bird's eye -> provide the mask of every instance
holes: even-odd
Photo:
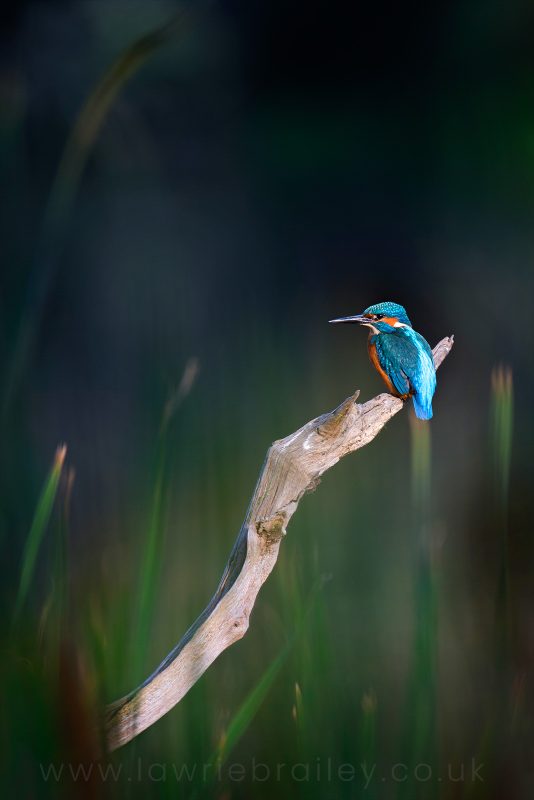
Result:
[[[374,319],[378,321],[378,320],[382,319],[384,315],[382,314],[375,314],[374,317]]]

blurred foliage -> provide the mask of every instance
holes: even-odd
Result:
[[[19,617],[22,607],[28,593],[35,569],[39,549],[49,521],[57,491],[59,481],[66,453],[66,447],[62,446],[57,449],[52,468],[37,504],[35,513],[24,548],[19,587],[15,603],[15,620]]]
[[[205,3],[182,6],[168,0],[6,3],[0,71],[0,174],[7,196],[0,222],[3,256],[0,277],[0,510],[2,653],[0,668],[3,780],[6,797],[334,797],[530,798],[532,791],[533,544],[531,323],[534,293],[534,138],[532,8],[520,1],[407,5]],[[143,680],[180,638],[215,590],[269,443],[337,404],[359,386],[364,400],[382,390],[357,331],[331,330],[325,321],[384,299],[401,301],[429,342],[454,332],[456,348],[439,373],[432,424],[418,426],[406,409],[369,447],[335,466],[292,519],[276,568],[258,598],[247,636],[219,659],[172,712],[122,750],[99,759],[98,710]],[[46,476],[58,442],[66,441],[69,456]]]

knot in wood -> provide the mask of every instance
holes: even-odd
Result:
[[[279,542],[285,533],[286,514],[278,513],[269,518],[258,520],[256,524],[256,529],[259,537],[266,548],[268,548]]]
[[[236,640],[242,638],[246,633],[248,629],[249,625],[249,613],[243,612],[234,617],[230,630],[231,639]]]

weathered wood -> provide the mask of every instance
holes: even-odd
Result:
[[[293,434],[274,442],[268,451],[243,525],[235,543],[218,588],[208,606],[154,673],[138,689],[106,708],[105,723],[108,750],[112,750],[126,743],[151,725],[178,703],[222,651],[244,636],[248,628],[250,615],[259,590],[276,563],[281,540],[302,496],[316,488],[323,473],[333,466],[344,456],[368,444],[403,406],[403,401],[389,394],[382,394],[363,404],[356,403],[358,391],[334,410],[307,423]],[[440,365],[453,346],[453,336],[441,340],[433,350],[436,367]]]

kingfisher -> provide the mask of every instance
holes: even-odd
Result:
[[[404,401],[412,397],[415,413],[418,418],[425,420],[432,418],[432,401],[436,386],[436,373],[432,350],[423,336],[414,330],[404,306],[393,302],[387,301],[370,306],[361,314],[333,319],[329,323],[355,323],[369,327],[368,348],[370,360],[384,381],[389,391]]]

